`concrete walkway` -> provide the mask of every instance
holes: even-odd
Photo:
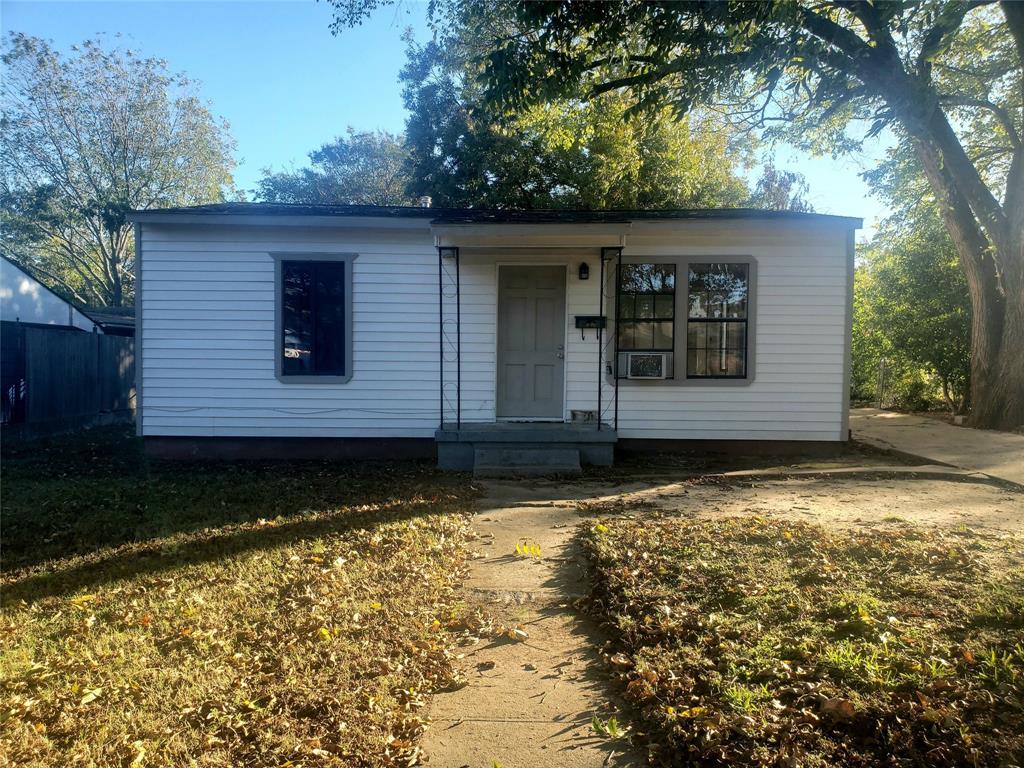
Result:
[[[492,482],[487,484],[488,494],[473,525],[479,536],[475,548],[486,557],[474,561],[466,586],[471,601],[479,604],[503,626],[522,628],[529,636],[520,641],[510,639],[488,640],[467,651],[463,662],[469,685],[459,690],[434,696],[422,747],[430,765],[439,768],[536,768],[595,768],[642,765],[623,740],[600,739],[591,728],[591,717],[596,714],[603,720],[616,713],[603,663],[597,653],[605,639],[572,605],[586,591],[581,557],[572,541],[576,527],[583,519],[572,502],[552,502],[523,482]],[[541,547],[539,557],[515,555],[516,543],[536,544]]]
[[[1024,435],[954,426],[934,419],[870,408],[851,409],[850,425],[855,439],[873,446],[972,471],[976,471],[1007,481],[1024,485]]]

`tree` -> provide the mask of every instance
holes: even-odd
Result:
[[[672,108],[680,115],[701,104],[717,103],[753,127],[766,127],[805,143],[842,151],[859,143],[847,128],[868,121],[867,139],[888,128],[909,143],[939,205],[944,225],[955,245],[970,293],[972,308],[971,360],[972,422],[978,426],[1011,428],[1024,424],[1024,367],[1018,358],[1024,342],[1024,92],[1024,3],[956,0],[875,0],[651,3],[635,0],[613,3],[452,0],[485,30],[494,14],[504,17],[509,34],[492,38],[485,73],[490,98],[509,109],[543,102],[571,93],[630,92],[635,110]],[[337,25],[357,23],[381,0],[334,0]]]
[[[6,39],[2,59],[6,71],[0,92],[4,114],[0,123],[0,245],[5,253],[49,285],[82,303],[119,306],[131,300],[133,287],[134,243],[126,214],[133,209],[205,203],[222,200],[232,184],[233,146],[225,124],[217,122],[194,93],[194,84],[182,76],[169,74],[165,62],[88,40],[63,57],[45,41],[14,32]]]
[[[773,162],[768,162],[763,169],[749,202],[750,207],[773,210],[788,210],[800,212],[813,212],[813,205],[806,199],[809,192],[809,186],[803,174],[776,168]]]
[[[548,157],[535,137],[521,136],[499,126],[479,100],[474,78],[466,73],[467,62],[450,42],[446,47],[435,41],[419,46],[409,40],[407,62],[400,75],[405,105],[410,114],[406,127],[412,194],[431,195],[434,205],[445,207],[510,207],[529,208],[548,207],[546,194],[557,182]]]
[[[865,253],[861,289],[865,301],[869,304],[876,336],[886,339],[890,357],[899,357],[919,368],[924,368],[939,381],[944,402],[953,413],[962,413],[969,401],[969,371],[970,307],[966,281],[958,266],[956,250],[938,215],[933,215],[912,228],[880,232]]]
[[[474,42],[453,22],[441,40],[418,46],[410,41],[407,64],[402,73],[405,104],[410,113],[406,133],[410,154],[411,191],[416,195],[430,195],[437,205],[534,208],[671,208],[739,205],[749,192],[736,170],[749,159],[749,150],[729,143],[733,133],[722,119],[709,115],[694,115],[683,121],[675,121],[667,109],[634,121],[622,118],[628,104],[619,94],[605,94],[595,99],[567,98],[505,114],[494,112],[483,98],[472,53]]]
[[[255,193],[258,198],[269,202],[323,204],[390,205],[415,205],[417,200],[407,192],[410,182],[407,169],[408,153],[402,137],[383,131],[357,131],[349,126],[346,137],[339,137],[309,154],[312,167],[293,172],[265,172]]]

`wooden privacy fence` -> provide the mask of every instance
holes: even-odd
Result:
[[[26,436],[42,435],[101,424],[132,421],[135,405],[134,338],[41,327],[22,327],[23,380],[19,382],[21,402],[5,402],[5,416],[11,426],[22,425],[15,430]],[[5,401],[9,400],[9,386],[5,393]]]

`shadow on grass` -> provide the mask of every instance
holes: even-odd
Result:
[[[285,462],[253,464],[149,462],[142,454],[139,441],[122,429],[101,429],[66,437],[3,446],[4,601],[46,597],[122,579],[210,561],[254,549],[279,547],[295,541],[426,514],[467,510],[476,490],[463,476],[439,473],[426,463]]]
[[[367,511],[343,510],[274,523],[249,523],[229,526],[217,532],[200,532],[179,538],[135,544],[124,544],[116,548],[75,559],[63,566],[61,561],[50,561],[55,570],[40,570],[12,580],[4,588],[5,601],[29,601],[66,594],[140,576],[154,576],[166,571],[206,563],[256,550],[276,549],[301,540],[307,540],[431,514],[456,511],[451,504],[437,504],[423,500],[392,501]]]

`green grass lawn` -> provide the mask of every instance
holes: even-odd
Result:
[[[670,765],[743,766],[1010,766],[1024,763],[1024,546],[1019,538],[891,524],[876,529],[826,530],[811,524],[750,516],[719,519],[684,519],[645,510],[634,515],[608,517],[582,535],[594,577],[593,608],[613,632],[607,655],[636,711],[638,738],[648,744],[655,762]]]
[[[136,440],[119,430],[101,430],[47,442],[4,447],[2,474],[2,600],[0,674],[0,755],[16,765],[219,766],[389,766],[415,763],[422,709],[430,692],[459,684],[451,662],[461,611],[457,593],[466,561],[467,515],[476,493],[464,477],[443,475],[423,464],[276,463],[244,465],[147,462]]]

